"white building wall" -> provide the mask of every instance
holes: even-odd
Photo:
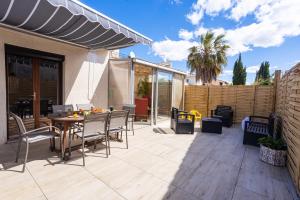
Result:
[[[0,144],[5,143],[7,139],[7,135],[6,90],[5,63],[5,52],[4,45],[8,44],[33,49],[58,54],[65,56],[65,61],[63,67],[63,100],[65,104],[72,104],[75,106],[79,103],[92,103],[98,107],[107,108],[108,104],[108,66],[109,52],[105,50],[90,51],[86,49],[55,41],[26,34],[3,28],[0,28],[0,93],[1,91],[0,100]]]

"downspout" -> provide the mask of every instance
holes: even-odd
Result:
[[[130,104],[134,104],[134,78],[135,80],[134,71],[134,63],[133,58],[130,58],[130,63],[129,61],[130,67],[130,84],[129,82],[130,86],[129,84],[130,100]]]

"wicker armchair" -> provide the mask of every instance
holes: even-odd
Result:
[[[218,105],[216,109],[215,110],[211,110],[211,117],[213,118],[217,118],[221,120],[222,122],[222,126],[229,127],[231,127],[233,123],[233,111],[231,107],[229,106]]]
[[[275,115],[271,113],[269,117],[257,116],[250,116],[248,121],[245,124],[244,135],[243,140],[243,144],[255,146],[259,146],[258,141],[258,139],[264,137],[269,136],[273,136],[274,128]]]
[[[172,108],[171,117],[171,127],[175,132],[177,134],[186,134],[188,133],[193,134],[194,132],[194,130],[195,116],[186,112],[182,111],[180,111],[176,108]]]

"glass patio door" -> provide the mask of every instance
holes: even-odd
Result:
[[[7,89],[7,96],[8,112],[13,112],[23,119],[25,126],[30,129],[40,127],[40,118],[48,115],[48,113],[52,112],[52,104],[59,104],[60,83],[59,79],[60,67],[60,62],[33,57],[8,54],[6,55]],[[18,129],[15,122],[12,118],[8,118],[8,138],[11,139],[18,134]]]
[[[164,120],[168,120],[170,113],[172,101],[172,80],[173,76],[172,73],[160,71],[157,71],[157,77],[156,96],[156,118],[155,122],[163,121]]]
[[[183,110],[184,105],[184,76],[179,74],[174,74],[173,77],[173,96],[172,107],[178,108],[179,110]]]

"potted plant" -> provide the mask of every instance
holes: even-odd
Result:
[[[147,96],[149,92],[149,82],[147,77],[143,78],[145,79],[140,79],[138,83],[138,87],[137,85],[138,90],[137,92],[138,96],[143,98],[147,97]]]
[[[258,142],[260,145],[260,159],[265,162],[272,165],[277,166],[285,166],[286,162],[287,154],[287,148],[286,144],[282,138],[274,139],[273,137],[269,136],[268,137],[264,137],[259,139]]]

